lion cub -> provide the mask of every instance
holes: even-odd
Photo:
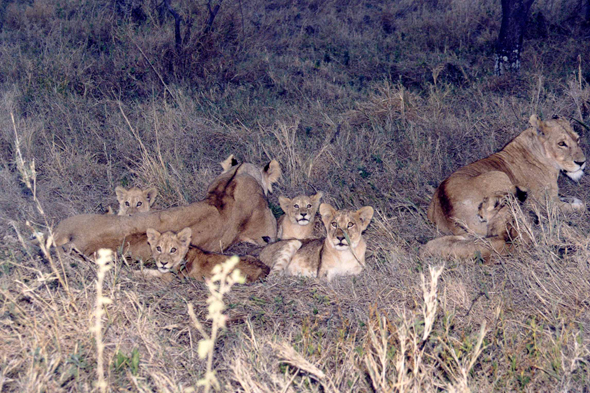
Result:
[[[260,259],[275,271],[284,272],[291,275],[298,275],[323,278],[330,282],[334,277],[341,275],[355,275],[361,272],[365,262],[366,243],[361,234],[368,226],[373,216],[374,211],[372,207],[366,206],[356,211],[346,210],[337,210],[329,204],[323,203],[319,208],[321,218],[327,232],[327,237],[320,239],[296,240],[283,240],[266,247],[261,252]]]
[[[177,233],[169,231],[162,234],[151,228],[147,230],[147,240],[158,269],[147,269],[143,271],[143,275],[163,278],[168,281],[172,279],[173,272],[202,281],[205,278],[211,278],[213,267],[226,261],[229,257],[221,254],[209,253],[190,245],[192,234],[192,228],[188,227]],[[260,261],[250,256],[242,256],[236,267],[246,276],[246,281],[250,283],[267,276],[270,269]],[[182,266],[184,261],[184,269]]]
[[[281,196],[279,198],[279,203],[285,214],[278,219],[278,228],[277,239],[303,239],[312,238],[316,222],[316,214],[320,204],[320,200],[323,196],[323,192],[319,192],[311,196],[303,195],[299,195],[291,199]]]
[[[119,210],[117,215],[122,216],[130,216],[137,213],[144,213],[150,211],[151,206],[153,205],[158,194],[157,188],[153,187],[146,190],[143,190],[137,187],[133,187],[128,190],[120,186],[115,188],[115,192],[119,203]],[[109,205],[108,214],[114,214],[111,207]]]

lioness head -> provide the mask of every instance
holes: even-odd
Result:
[[[356,211],[346,210],[337,210],[329,204],[322,203],[319,209],[322,220],[326,228],[327,234],[327,239],[336,250],[341,251],[346,250],[350,247],[346,237],[348,236],[351,248],[356,248],[361,239],[362,232],[366,229],[372,218],[374,211],[372,207],[366,206]]]
[[[244,163],[240,164],[234,157],[232,153],[228,158],[220,163],[223,169],[222,174],[235,170],[236,171],[235,176],[238,176],[242,174],[246,174],[255,178],[263,189],[265,195],[273,192],[272,184],[278,181],[282,173],[279,163],[274,159],[262,168],[249,163]]]
[[[160,272],[166,273],[179,266],[188,251],[191,240],[192,232],[191,228],[188,227],[177,233],[169,231],[162,234],[154,229],[146,229],[147,240],[152,252],[152,256],[156,262],[157,267]]]
[[[137,187],[133,187],[127,191],[124,187],[117,186],[115,191],[119,204],[119,208],[118,215],[123,216],[129,216],[138,213],[148,212],[153,204],[158,193],[157,188],[152,187],[144,191]]]
[[[530,123],[535,130],[544,148],[546,156],[552,161],[557,169],[564,171],[566,175],[576,181],[580,179],[584,172],[586,158],[579,145],[579,136],[572,128],[569,122],[565,119],[557,118],[545,121],[541,121],[537,116],[533,114],[530,119]]]
[[[323,192],[319,192],[311,196],[303,195],[299,195],[291,199],[281,196],[279,198],[279,203],[283,211],[284,211],[291,223],[298,225],[305,226],[311,222],[315,216],[320,204],[320,200],[323,196]]]

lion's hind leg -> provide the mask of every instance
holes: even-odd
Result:
[[[506,254],[509,250],[509,246],[503,237],[499,237],[477,238],[469,236],[452,236],[446,236],[434,239],[423,246],[420,252],[420,257],[436,256],[447,259],[448,258],[465,259],[482,258],[487,264],[494,253],[502,255]]]

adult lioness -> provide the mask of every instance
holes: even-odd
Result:
[[[330,281],[338,275],[355,275],[361,272],[365,262],[366,243],[362,237],[362,233],[368,226],[372,218],[374,211],[372,207],[366,206],[356,211],[344,210],[339,211],[324,202],[319,208],[321,217],[327,231],[327,237],[322,239],[292,240],[283,240],[265,247],[260,254],[260,260],[272,267],[273,271],[282,272],[293,275],[324,278]]]
[[[528,200],[535,202],[542,202],[549,199],[565,210],[583,210],[586,205],[573,197],[568,201],[559,199],[557,181],[560,171],[576,181],[583,175],[586,159],[578,144],[579,136],[573,130],[568,121],[558,118],[542,122],[535,114],[530,117],[530,127],[510,142],[499,152],[459,169],[440,184],[435,193],[428,209],[428,217],[441,232],[461,236],[469,232],[485,237],[488,233],[488,223],[478,217],[478,206],[484,200],[500,193],[513,193],[515,189],[526,192]],[[502,253],[505,249],[505,242],[493,238],[492,249]],[[425,245],[427,249],[431,249],[442,240],[434,239],[437,243]],[[456,246],[455,238],[447,237],[449,244]]]
[[[128,190],[118,185],[115,189],[116,196],[119,203],[119,209],[117,214],[121,216],[127,215],[128,216],[138,213],[144,213],[149,211],[154,203],[158,193],[157,189],[153,187],[143,190],[137,187],[133,187]]]
[[[151,254],[147,241],[146,230],[151,227],[160,232],[177,231],[191,226],[192,234],[191,243],[207,251],[220,251],[233,244],[240,241],[263,245],[276,239],[276,220],[268,206],[263,186],[276,182],[282,170],[275,160],[260,170],[260,178],[253,177],[247,172],[240,172],[240,164],[219,176],[210,185],[205,199],[188,205],[155,212],[141,213],[130,217],[88,214],[70,217],[59,223],[55,231],[55,245],[67,249],[74,248],[85,255],[90,255],[100,248],[109,248],[115,250],[122,246],[129,250],[134,258],[148,259]]]
[[[277,235],[278,239],[305,239],[314,237],[314,231],[316,224],[316,214],[323,194],[321,191],[311,196],[303,195],[299,195],[291,199],[283,196],[279,196],[279,203],[285,214],[278,219],[278,231]]]
[[[230,154],[227,159],[221,162],[220,164],[223,170],[222,175],[236,169],[237,168],[236,175],[247,174],[255,178],[263,188],[265,196],[273,192],[272,185],[273,183],[277,182],[280,177],[281,173],[280,167],[277,161],[273,160],[263,168],[261,168],[249,163],[245,163],[239,164],[237,160],[235,159],[233,154]]]
[[[152,277],[158,277],[168,281],[172,279],[174,273],[201,281],[212,276],[212,271],[215,266],[225,262],[230,257],[220,254],[206,252],[190,244],[192,232],[190,226],[177,233],[169,231],[162,234],[150,227],[147,231],[147,240],[150,246],[152,256],[156,263],[157,269],[146,269],[137,273]],[[236,266],[246,278],[246,282],[250,283],[268,276],[270,268],[252,256],[242,256]]]

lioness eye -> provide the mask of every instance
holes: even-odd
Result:
[[[160,252],[162,251],[160,246],[157,246],[156,249],[159,253]]]
[[[129,201],[125,201],[125,206],[130,206],[130,205]]]
[[[173,247],[173,248],[170,249],[170,253],[174,253],[178,250],[177,249]]]
[[[567,147],[567,144],[564,142],[562,141],[558,143],[558,146],[563,147]]]
[[[308,204],[307,207],[309,209],[313,206],[310,204]]]
[[[347,226],[347,228],[351,228],[355,225],[353,224],[355,223],[349,222]]]
[[[142,202],[137,202],[137,205],[135,206],[140,207],[142,204]]]
[[[299,209],[299,205],[297,204],[295,204],[294,207],[295,209]]]
[[[337,223],[335,222],[333,222],[331,223],[332,227],[337,228]]]

